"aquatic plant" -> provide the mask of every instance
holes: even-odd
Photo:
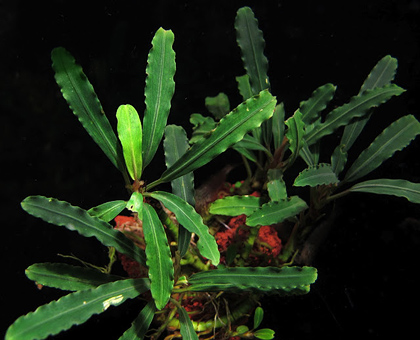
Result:
[[[146,107],[142,120],[133,105],[121,105],[117,111],[117,135],[113,130],[89,81],[68,51],[60,47],[53,50],[52,57],[56,80],[65,99],[86,130],[122,175],[129,194],[127,198],[104,203],[86,210],[54,198],[31,196],[23,200],[22,207],[29,214],[87,237],[94,237],[109,249],[110,263],[104,267],[87,264],[83,267],[60,263],[37,263],[26,269],[26,276],[38,284],[72,292],[17,319],[8,329],[6,339],[43,339],[86,321],[94,314],[101,313],[130,299],[142,298],[145,302],[136,319],[120,339],[167,338],[247,338],[272,339],[275,333],[269,329],[258,329],[264,316],[258,300],[266,294],[290,295],[308,293],[317,276],[317,269],[302,264],[309,261],[304,256],[305,247],[323,219],[329,203],[352,192],[364,192],[404,197],[415,203],[420,203],[420,185],[401,179],[376,179],[355,183],[413,140],[420,132],[420,123],[411,114],[400,118],[383,131],[346,169],[347,153],[377,106],[405,91],[393,83],[397,60],[386,55],[371,71],[357,95],[323,115],[336,92],[333,84],[321,85],[287,120],[284,106],[270,92],[267,60],[264,54],[264,40],[251,8],[245,7],[238,10],[235,26],[246,74],[236,79],[244,101],[231,111],[227,95],[206,98],[206,105],[214,117],[192,114],[193,131],[190,139],[183,127],[167,124],[174,88],[175,54],[172,48],[174,36],[170,30],[159,29],[153,38],[146,69],[145,101]],[[210,162],[229,148],[234,148],[242,157],[248,177],[231,185],[224,180],[232,167],[228,166],[200,188],[194,189],[194,171]],[[333,152],[330,163],[320,163],[320,141],[343,126],[344,130],[340,143]],[[153,160],[163,138],[166,168],[157,180],[149,181],[142,177],[144,170]],[[300,156],[307,165],[291,183],[286,183],[283,176]],[[309,187],[309,200],[288,194],[291,187]],[[113,264],[118,258],[129,277],[111,274]],[[170,181],[172,192],[152,189]],[[252,329],[245,323],[253,313]]]

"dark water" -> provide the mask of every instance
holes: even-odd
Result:
[[[205,113],[204,98],[225,91],[234,107],[240,102],[235,77],[244,73],[234,35],[233,23],[237,8],[246,5],[251,6],[259,20],[267,45],[265,51],[270,63],[269,73],[273,94],[284,103],[288,114],[292,114],[302,100],[307,99],[315,88],[328,82],[337,85],[336,104],[340,105],[357,93],[365,77],[378,60],[388,54],[398,59],[399,67],[395,82],[409,91],[379,108],[355,149],[354,157],[370,143],[379,132],[400,116],[411,113],[420,119],[418,95],[420,76],[419,1],[342,2],[282,1],[155,1],[150,3],[105,1],[94,7],[76,7],[73,1],[26,2],[9,0],[0,3],[0,83],[2,171],[1,184],[3,226],[2,247],[2,331],[19,316],[59,296],[55,291],[46,289],[39,291],[24,275],[24,269],[34,262],[61,261],[56,253],[73,254],[95,263],[106,262],[106,252],[95,240],[85,239],[61,228],[46,224],[25,214],[19,207],[20,201],[28,195],[39,194],[58,198],[86,208],[114,199],[125,199],[126,194],[121,177],[84,131],[68,109],[57,88],[50,65],[50,51],[57,46],[64,46],[74,55],[93,84],[111,123],[115,124],[115,111],[120,104],[131,103],[140,112],[144,110],[143,90],[147,55],[154,32],[161,26],[174,31],[177,62],[176,89],[169,121],[190,128],[188,117],[193,112]],[[301,297],[267,299],[264,304],[266,311],[265,327],[273,327],[281,339],[306,339],[321,335],[342,339],[356,335],[378,339],[394,330],[405,336],[415,327],[414,315],[419,299],[415,278],[420,238],[420,208],[401,199],[358,194],[341,200],[343,211],[314,262],[319,271],[319,279],[309,295]],[[98,317],[56,338],[73,339],[93,329],[105,339],[117,338],[135,316],[137,306],[134,302]],[[419,141],[415,142],[377,170],[371,177],[403,178],[420,183]],[[198,183],[236,156],[231,152],[196,173]],[[156,157],[145,175],[152,179],[164,170],[163,158]],[[336,138],[328,140],[335,146]]]

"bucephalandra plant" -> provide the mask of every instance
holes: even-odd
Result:
[[[291,295],[308,293],[317,276],[317,271],[303,255],[305,247],[323,219],[329,203],[352,192],[364,192],[404,197],[415,203],[420,203],[420,185],[401,179],[379,179],[357,182],[411,142],[420,132],[420,124],[411,114],[400,118],[387,128],[347,167],[347,153],[372,115],[373,108],[405,92],[393,82],[397,60],[387,55],[373,68],[356,96],[325,114],[336,88],[331,84],[322,85],[287,118],[285,107],[270,92],[267,60],[263,53],[264,40],[251,8],[245,7],[238,10],[235,26],[246,74],[236,79],[244,101],[231,111],[227,95],[206,98],[206,105],[215,118],[192,114],[193,133],[189,139],[183,127],[167,124],[174,89],[175,53],[172,48],[174,36],[170,30],[158,29],[154,37],[147,61],[144,114],[140,116],[133,106],[125,104],[118,107],[116,134],[110,124],[92,86],[69,52],[60,46],[52,51],[52,60],[56,80],[67,103],[89,134],[123,176],[129,195],[125,198],[103,203],[86,210],[54,198],[31,196],[23,200],[22,207],[25,211],[48,222],[96,239],[109,248],[110,264],[102,269],[94,265],[76,266],[63,263],[37,263],[26,269],[26,276],[39,284],[70,292],[66,295],[17,319],[7,330],[6,340],[43,339],[87,321],[91,316],[135,298],[144,299],[144,305],[128,330],[119,339],[167,338],[202,339],[254,338],[273,339],[275,333],[268,328],[258,329],[264,316],[258,300],[265,294]],[[194,172],[228,149],[233,148],[241,154],[248,177],[231,185],[223,180],[229,167],[201,188],[194,189]],[[152,161],[163,138],[166,169],[157,179],[142,178],[145,169]],[[337,132],[343,126],[342,139],[327,163],[319,163],[322,138]],[[307,165],[291,183],[286,183],[283,177],[296,163],[299,156]],[[117,255],[130,277],[123,277],[111,273]],[[305,200],[296,195],[289,195],[292,187],[309,187],[309,199]],[[172,192],[154,189],[161,184],[171,182]],[[252,329],[244,323],[251,315],[253,319]]]

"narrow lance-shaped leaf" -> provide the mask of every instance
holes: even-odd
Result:
[[[201,217],[192,206],[177,196],[163,191],[156,191],[147,194],[151,197],[159,201],[168,209],[175,214],[178,222],[189,231],[199,236],[199,239],[197,243],[197,247],[200,251],[201,255],[211,260],[214,265],[218,265],[220,259],[220,255],[217,244],[213,236],[209,233],[209,229],[203,222]]]
[[[52,287],[64,290],[74,291],[88,289],[97,287],[103,284],[123,279],[122,277],[102,273],[95,269],[76,266],[60,263],[38,263],[30,266],[25,270],[25,273],[28,278],[44,286]]]
[[[135,245],[136,244],[118,230],[113,229],[111,225],[100,219],[92,216],[86,211],[78,207],[73,206],[66,202],[41,196],[31,196],[23,200],[21,204],[23,209],[32,215],[40,218],[47,222],[60,226],[63,226],[70,230],[75,231],[86,237],[91,237],[93,236],[106,246],[113,247],[119,252],[125,254],[141,264],[145,265],[145,256],[144,251]]]
[[[257,210],[246,219],[246,224],[250,226],[269,225],[282,222],[286,219],[294,216],[298,214],[307,208],[306,202],[301,199],[297,196],[292,196],[290,199],[276,202],[271,202],[264,204],[261,208]]]
[[[382,162],[389,158],[397,151],[401,150],[409,144],[420,132],[420,124],[413,115],[408,115],[403,117],[402,117],[387,127],[371,144],[368,148],[363,151],[355,161],[347,172],[344,181],[349,182],[354,181],[368,174],[382,164]]]
[[[319,118],[320,114],[326,107],[333,97],[335,93],[336,87],[332,84],[328,83],[322,86],[321,86],[314,91],[309,99],[300,103],[299,109],[302,114],[302,120],[307,124],[311,124]]]
[[[139,180],[142,172],[142,129],[139,115],[133,106],[127,104],[119,106],[116,116],[118,121],[117,128],[119,138],[121,142],[126,166],[130,175],[133,180]]]
[[[51,55],[54,69],[56,82],[60,86],[62,94],[70,108],[82,124],[85,129],[115,166],[125,175],[125,167],[121,149],[116,136],[107,118],[91,84],[88,80],[81,67],[75,61],[72,55],[65,48],[59,47],[53,50]]]
[[[210,204],[209,208],[209,212],[214,215],[238,216],[244,214],[248,216],[258,209],[261,205],[259,197],[250,196],[246,195],[247,196],[227,196],[223,198],[216,200]]]
[[[156,309],[154,301],[149,301],[143,308],[136,319],[132,323],[131,327],[126,331],[124,333],[118,340],[141,340],[145,338],[145,335],[149,327],[153,320]]]
[[[172,48],[174,40],[174,35],[172,31],[160,28],[156,33],[152,41],[152,46],[148,58],[148,65],[146,69],[147,76],[145,90],[145,98],[146,108],[143,121],[143,169],[147,166],[153,158],[163,136],[171,105],[171,100],[175,90],[175,84],[173,79],[176,67],[175,60],[175,53]]]
[[[241,104],[235,109],[221,120],[216,128],[208,138],[200,142],[193,145],[179,160],[163,173],[161,178],[151,184],[146,188],[148,189],[161,183],[169,181],[186,174],[206,164],[218,155],[225,151],[227,148],[241,140],[247,132],[261,125],[261,123],[272,116],[276,101],[274,97],[269,92],[265,90]]]
[[[181,306],[180,305],[177,309],[179,314],[180,327],[180,331],[183,340],[197,340],[199,339],[196,332],[195,332],[193,324],[186,310]]]
[[[284,104],[280,102],[275,108],[272,119],[271,118],[272,124],[272,129],[274,148],[277,149],[281,146],[283,141],[284,135],[285,126],[284,121],[285,113]]]
[[[281,268],[275,267],[238,267],[232,268],[217,269],[217,271],[205,271],[194,274],[188,279],[190,291],[221,291],[228,292],[255,291],[277,293],[289,295],[290,294],[304,294],[310,291],[310,284],[314,283],[317,277],[317,272],[316,268],[310,267],[285,267]]]
[[[296,178],[293,185],[296,186],[308,186],[313,187],[321,185],[337,184],[339,181],[332,169],[330,164],[322,163],[321,164],[314,166],[309,167],[302,171]]]
[[[71,326],[81,324],[88,320],[92,315],[101,313],[110,307],[119,305],[128,299],[136,297],[149,289],[150,285],[148,279],[126,279],[104,284],[96,288],[78,291],[67,295],[56,301],[53,301],[19,318],[11,325],[7,331],[5,340],[21,340],[44,339],[51,335],[55,335],[64,330],[68,330]]]
[[[164,308],[170,297],[174,282],[174,271],[171,254],[166,235],[165,230],[155,210],[148,204],[144,202],[143,223],[143,231],[146,244],[146,263],[149,269],[149,276],[151,283],[151,293],[156,305],[159,310]]]
[[[103,221],[108,222],[114,219],[117,215],[123,211],[126,205],[126,201],[120,200],[115,200],[117,201],[112,201],[104,203],[98,206],[92,208],[88,210],[88,213],[92,216],[99,218]]]
[[[165,129],[164,149],[165,155],[166,166],[169,167],[173,165],[187,150],[189,146],[187,135],[185,131],[182,127],[174,125],[168,125]],[[195,205],[194,190],[194,176],[193,171],[184,175],[171,181],[172,191],[173,193],[181,198],[189,204],[193,206]],[[178,247],[181,257],[185,255],[189,246],[191,238],[191,232],[186,229],[182,226],[179,226],[178,239]]]
[[[347,161],[347,153],[364,128],[371,116],[372,110],[370,110],[371,112],[364,116],[355,119],[345,126],[340,143],[334,151],[331,159],[331,163],[334,171],[337,175],[341,173]],[[381,59],[375,66],[369,74],[360,89],[359,95],[367,90],[371,90],[378,87],[382,87],[391,83],[395,76],[398,64],[397,60],[388,55]]]
[[[396,85],[392,84],[380,88],[376,88],[372,90],[366,91],[362,94],[353,97],[350,102],[333,110],[327,115],[326,120],[315,129],[313,129],[306,134],[305,139],[309,146],[313,144],[323,137],[332,133],[339,127],[349,123],[354,118],[363,116],[370,108],[375,107],[385,102],[393,96],[395,95],[399,95],[405,91]]]
[[[244,74],[246,75],[236,77],[236,80],[238,84],[238,89],[244,101],[251,97],[252,97],[253,93],[252,94],[252,89],[250,84],[250,80],[248,74]]]
[[[285,123],[288,128],[286,134],[286,136],[289,142],[289,148],[292,153],[289,159],[289,166],[295,161],[300,151],[304,144],[303,138],[305,133],[305,125],[302,119],[302,113],[297,109],[293,116],[288,119]]]
[[[398,179],[375,179],[358,183],[351,187],[348,191],[353,192],[362,192],[378,194],[392,195],[400,197],[404,197],[411,202],[414,203],[420,204],[420,183],[414,183],[406,180]]]

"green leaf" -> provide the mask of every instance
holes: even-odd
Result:
[[[308,145],[312,145],[323,137],[332,133],[338,128],[349,123],[354,118],[363,116],[370,108],[378,106],[388,100],[393,96],[397,96],[406,91],[396,85],[392,84],[383,87],[365,91],[363,94],[355,96],[346,104],[335,109],[328,114],[324,122],[306,134],[305,138]]]
[[[296,186],[307,186],[314,187],[320,185],[337,184],[339,181],[332,169],[330,164],[322,163],[318,165],[311,166],[302,171],[296,178],[293,185]]]
[[[270,202],[265,204],[259,209],[254,212],[254,213],[247,217],[246,224],[249,226],[270,225],[281,222],[288,218],[292,217],[298,214],[307,208],[306,202],[301,199],[297,196],[292,196],[290,199],[282,201],[276,202]]]
[[[214,266],[220,262],[220,255],[217,244],[213,236],[209,232],[208,227],[204,224],[201,216],[197,213],[193,207],[179,197],[170,193],[160,191],[156,191],[148,194],[151,197],[159,201],[168,209],[175,214],[178,222],[186,229],[191,232],[196,234],[199,238],[197,243],[197,247],[201,254],[203,256],[211,260]]]
[[[51,302],[38,308],[33,312],[19,318],[11,325],[7,331],[5,340],[21,340],[44,339],[50,335],[54,335],[75,325],[81,324],[88,320],[92,315],[101,313],[110,307],[119,305],[128,299],[134,298],[141,294],[149,289],[149,279],[126,279],[104,284],[96,288],[78,291],[67,295],[56,301]]]
[[[289,148],[292,153],[290,157],[290,163],[293,163],[299,154],[300,151],[304,144],[303,138],[305,133],[305,125],[302,119],[302,115],[300,111],[296,110],[293,116],[288,119],[285,123],[288,128],[286,134],[287,139],[288,137],[289,143]]]
[[[51,56],[53,62],[52,66],[55,72],[55,78],[57,83],[61,89],[62,94],[70,108],[82,124],[85,129],[115,166],[124,174],[125,170],[124,162],[122,152],[116,137],[90,82],[88,80],[81,67],[75,61],[72,55],[65,48],[59,47],[53,50]]]
[[[321,86],[314,91],[309,99],[300,103],[299,109],[302,114],[302,120],[307,124],[311,124],[319,118],[320,114],[326,107],[333,97],[335,93],[336,87],[332,84],[328,83],[322,86]]]
[[[75,291],[93,288],[97,287],[103,284],[123,279],[122,277],[102,273],[94,269],[59,263],[38,263],[30,266],[25,270],[25,273],[28,278],[36,282],[45,286],[57,288],[63,290]]]
[[[316,268],[310,267],[285,267],[281,268],[275,267],[235,267],[199,272],[194,274],[188,279],[189,285],[188,291],[219,291],[230,292],[253,291],[277,293],[288,295],[309,293],[310,288],[310,284],[314,283],[317,277],[317,272]]]
[[[149,276],[151,283],[151,292],[157,308],[160,310],[165,307],[170,297],[174,282],[174,269],[171,254],[166,235],[165,230],[155,210],[148,204],[144,202],[143,223],[143,231],[146,244],[146,263],[149,269]]]
[[[126,331],[124,333],[118,340],[141,340],[145,338],[146,333],[149,328],[151,323],[152,323],[153,319],[156,309],[154,301],[149,301],[139,314],[137,318],[133,321],[131,327]]]
[[[115,200],[117,201],[112,201],[104,203],[98,206],[92,208],[87,211],[91,216],[99,218],[104,221],[108,222],[114,219],[117,215],[123,211],[125,207],[127,202],[122,200]]]
[[[269,82],[267,74],[268,66],[268,61],[264,54],[264,49],[265,43],[262,32],[258,27],[258,21],[255,17],[253,11],[248,7],[242,7],[237,12],[235,23],[235,27],[237,38],[237,43],[241,50],[243,63],[249,77],[250,82],[253,94],[257,94],[263,90],[269,88]]]
[[[269,169],[267,172],[268,177],[267,188],[269,196],[272,202],[273,201],[279,201],[287,199],[287,194],[286,185],[283,179],[283,174],[282,170],[278,169]]]
[[[244,214],[248,216],[254,212],[260,207],[261,201],[259,197],[250,196],[246,195],[247,196],[227,196],[223,198],[216,200],[210,204],[209,208],[209,212],[214,215],[238,216]]]
[[[254,332],[254,336],[259,339],[264,340],[269,340],[274,339],[275,331],[271,329],[265,328],[264,329],[260,329]]]
[[[408,181],[400,179],[375,179],[358,183],[351,187],[348,191],[353,192],[362,192],[388,195],[392,195],[400,197],[404,197],[411,202],[419,204],[420,202],[420,183],[415,183]]]
[[[198,337],[196,332],[195,332],[193,324],[191,320],[188,315],[187,311],[181,306],[180,305],[177,309],[179,314],[180,328],[180,332],[183,340],[198,340]]]
[[[113,229],[111,225],[100,219],[89,215],[87,211],[75,206],[73,206],[66,202],[57,200],[53,198],[48,198],[41,196],[28,196],[21,204],[23,209],[30,214],[45,221],[59,226],[63,226],[72,231],[76,231],[80,234],[86,237],[91,237],[93,236],[106,246],[113,247],[119,252],[125,254],[141,264],[145,265],[145,256],[144,251],[135,245],[136,244],[118,230]]]
[[[243,139],[234,145],[234,148],[241,148],[249,150],[256,150],[265,152],[266,154],[270,154],[270,152],[261,144],[259,140],[253,136],[246,134]]]
[[[248,74],[244,74],[246,75],[236,77],[236,80],[238,84],[238,89],[244,101],[252,97],[252,89],[250,84],[250,80]]]
[[[118,135],[121,142],[126,166],[130,175],[133,180],[139,180],[142,172],[142,129],[139,115],[133,106],[126,104],[128,105],[120,105],[116,114],[118,122],[117,127]]]
[[[272,119],[272,129],[274,148],[277,149],[281,146],[283,141],[284,135],[285,125],[284,121],[285,113],[284,104],[280,102],[275,108]]]
[[[206,164],[229,147],[242,139],[246,133],[254,128],[259,127],[261,123],[272,116],[276,101],[274,97],[267,91],[263,91],[258,95],[253,97],[241,104],[235,109],[221,120],[216,128],[209,137],[202,141],[193,145],[179,160],[163,173],[160,179],[150,184],[147,188],[148,189],[161,183],[169,181],[186,174]]]
[[[226,94],[224,93],[219,93],[217,96],[213,97],[206,97],[205,100],[205,105],[209,112],[214,116],[216,120],[220,120],[222,118],[227,114],[230,112],[230,103],[228,98]]]
[[[172,48],[174,40],[174,35],[172,31],[159,28],[152,41],[152,47],[149,53],[148,60],[148,65],[146,69],[147,79],[146,77],[145,98],[146,108],[143,121],[143,169],[147,166],[153,158],[162,138],[167,121],[171,105],[171,101],[175,88],[175,84],[173,79],[176,67],[175,60],[175,53]]]
[[[341,173],[347,161],[347,153],[364,128],[372,113],[372,109],[370,112],[365,116],[354,119],[348,124],[345,126],[341,141],[334,151],[331,158],[331,162],[334,171],[337,175]],[[359,95],[366,91],[379,87],[382,87],[390,84],[394,78],[397,68],[397,60],[388,55],[383,58],[377,63],[368,76],[362,86],[359,92]]]
[[[371,144],[368,148],[363,151],[355,161],[347,172],[344,181],[350,182],[358,179],[368,174],[382,164],[382,162],[389,158],[397,151],[401,150],[409,144],[420,132],[420,124],[413,115],[406,115],[389,125]]]
[[[258,306],[255,311],[254,314],[254,323],[253,328],[256,329],[259,327],[262,321],[264,316],[264,312],[262,308]]]
[[[126,205],[127,209],[138,214],[138,217],[141,221],[143,218],[143,197],[141,193],[137,192],[133,192],[129,200]]]
[[[193,124],[193,131],[192,136],[189,142],[190,144],[194,144],[202,140],[207,137],[216,126],[217,125],[215,121],[212,117],[205,117],[200,114],[194,113],[196,114],[191,114],[190,119],[190,123]]]

